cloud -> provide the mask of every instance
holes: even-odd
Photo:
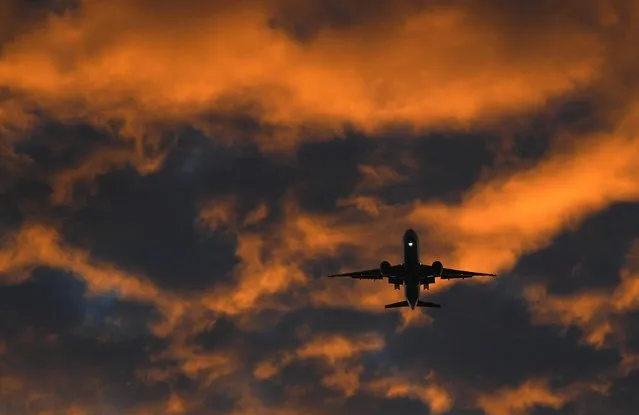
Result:
[[[406,180],[408,178],[401,175],[388,166],[378,164],[374,165],[361,164],[357,167],[363,177],[361,182],[358,187],[361,190],[373,189],[378,188],[399,182]]]
[[[87,279],[90,284],[90,289],[95,292],[107,292],[114,288],[125,295],[141,297],[151,297],[157,294],[150,285],[146,285],[136,277],[120,274],[120,278],[106,278],[106,274],[116,271],[109,266],[99,267],[93,267],[89,264],[88,253],[81,250],[66,250],[61,246],[60,237],[55,228],[37,224],[27,224],[18,232],[6,240],[0,257],[0,271],[10,279],[22,280],[29,277],[29,271],[38,265],[47,265],[76,271],[79,277]]]
[[[267,203],[261,202],[257,207],[249,212],[245,218],[242,224],[243,227],[251,226],[263,221],[268,217],[269,213],[269,209]]]
[[[364,352],[368,352],[378,350],[384,346],[383,340],[376,334],[363,334],[362,336],[350,340],[339,336],[321,336],[310,341],[302,346],[296,351],[299,358],[324,358],[330,363],[334,363],[338,360],[350,358]]]
[[[507,175],[476,186],[466,195],[460,206],[453,207],[442,204],[427,205],[416,209],[411,218],[413,222],[433,224],[431,237],[454,245],[451,267],[463,266],[465,262],[484,269],[505,270],[513,266],[520,254],[545,246],[561,230],[576,226],[586,217],[607,207],[612,203],[637,200],[639,196],[637,156],[639,152],[639,140],[633,138],[629,139],[621,135],[593,137],[572,153],[556,153],[533,168]],[[598,168],[602,160],[606,160],[606,169]]]
[[[48,179],[52,188],[51,200],[52,204],[72,204],[76,196],[74,192],[76,185],[81,184],[92,186],[97,178],[114,169],[129,165],[135,168],[140,175],[148,175],[157,171],[161,168],[166,156],[166,152],[157,151],[158,154],[147,155],[135,150],[126,148],[116,149],[102,148],[90,156],[79,165],[71,168],[65,169],[53,175]],[[98,192],[98,188],[93,188],[92,193]]]
[[[594,394],[608,398],[610,383],[601,380],[591,381],[578,381],[561,388],[552,388],[548,380],[537,378],[527,380],[515,387],[506,387],[490,393],[478,395],[476,402],[477,407],[482,409],[486,415],[528,415],[536,408],[548,408],[556,410],[565,410],[569,403],[575,403],[581,397]]]
[[[400,332],[410,327],[417,327],[429,325],[433,322],[433,318],[425,313],[422,309],[416,310],[402,309],[401,314],[402,322],[396,330]]]
[[[5,44],[0,66],[0,85],[37,101],[44,109],[66,120],[78,116],[100,125],[110,119],[126,119],[124,134],[138,135],[145,127],[164,122],[189,122],[206,128],[199,115],[212,111],[222,113],[240,110],[259,117],[264,125],[280,126],[282,132],[308,125],[340,129],[342,123],[351,123],[368,131],[399,122],[421,127],[437,124],[464,123],[493,118],[494,114],[518,112],[539,107],[550,99],[594,82],[601,72],[605,48],[601,38],[584,27],[547,22],[545,37],[522,32],[516,37],[525,47],[505,41],[514,29],[494,20],[478,20],[474,6],[435,4],[427,8],[398,6],[397,18],[380,27],[366,18],[347,26],[321,26],[311,41],[301,42],[279,28],[282,20],[314,19],[320,3],[306,2],[291,14],[289,2],[251,1],[240,7],[216,4],[203,6],[192,3],[177,8],[166,3],[150,9],[145,1],[108,3],[84,0],[73,10],[48,16],[42,23]],[[270,136],[266,146],[288,146],[292,144]],[[302,137],[285,133],[289,140],[299,141]]]
[[[639,309],[639,270],[635,256],[639,245],[635,242],[628,255],[628,263],[621,271],[620,284],[612,290],[600,289],[581,290],[573,293],[561,295],[549,293],[545,287],[540,285],[531,285],[525,288],[524,294],[531,310],[533,322],[537,324],[552,324],[568,327],[574,325],[584,330],[584,341],[596,347],[610,346],[615,344],[624,351],[624,337],[616,323],[616,316],[631,312]]]
[[[226,196],[209,200],[204,207],[200,209],[198,220],[199,225],[213,231],[221,227],[230,225],[235,222],[236,199],[232,196]],[[249,221],[247,217],[247,222]]]
[[[252,373],[256,378],[264,381],[275,376],[288,366],[297,361],[310,360],[319,360],[325,362],[326,368],[320,382],[326,388],[341,392],[345,399],[354,396],[359,390],[361,386],[361,378],[364,368],[359,359],[362,355],[378,352],[384,347],[385,341],[376,333],[371,332],[348,336],[335,334],[315,335],[305,341],[293,351],[284,351],[278,356],[259,362]]]
[[[381,379],[371,381],[366,387],[371,392],[390,398],[405,397],[419,400],[429,407],[431,412],[436,415],[446,413],[450,411],[453,405],[453,400],[449,392],[443,387],[437,384],[435,373],[431,372],[421,380],[408,379],[402,376],[397,376]]]
[[[318,359],[325,360],[329,366],[336,366],[340,362],[354,358],[364,353],[377,351],[384,347],[384,341],[377,333],[366,333],[349,337],[339,335],[317,335],[307,340],[293,352],[285,352],[275,359],[270,359],[259,363],[254,371],[254,375],[259,379],[267,379],[273,376],[285,366],[298,359]]]
[[[567,403],[568,397],[561,393],[552,392],[543,381],[529,381],[515,388],[504,389],[489,395],[480,397],[478,401],[478,406],[483,410],[486,415],[527,415],[533,407],[537,406],[548,407],[557,410]]]

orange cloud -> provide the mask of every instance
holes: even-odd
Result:
[[[570,295],[560,296],[553,296],[549,295],[544,286],[528,286],[525,291],[525,296],[533,308],[535,317],[537,322],[542,322],[555,321],[562,324],[585,324],[591,322],[596,316],[609,307],[610,303],[610,299],[602,292],[596,291],[586,292],[586,291]]]
[[[334,363],[339,360],[351,358],[363,353],[379,350],[384,347],[384,340],[374,333],[369,333],[356,337],[348,338],[338,335],[319,336],[314,338],[310,341],[297,349],[296,355],[301,359],[316,358],[321,358],[325,359],[330,363]]]
[[[140,175],[147,175],[155,172],[161,168],[167,153],[158,150],[156,154],[149,155],[141,149],[124,149],[102,149],[90,156],[76,167],[63,170],[48,178],[53,190],[51,197],[53,204],[71,204],[74,200],[74,188],[79,182],[94,187],[95,179],[111,170],[129,165],[135,168]],[[93,187],[91,192],[97,192],[97,188]]]
[[[381,164],[372,165],[366,164],[358,164],[358,171],[362,174],[362,179],[357,188],[358,191],[377,189],[392,184],[407,180],[409,177],[401,175],[389,166]]]
[[[262,380],[268,379],[278,374],[283,368],[296,360],[317,359],[326,362],[328,371],[321,377],[321,384],[326,387],[341,392],[345,398],[352,396],[361,388],[360,375],[364,369],[362,365],[357,362],[357,358],[363,354],[381,350],[385,344],[384,340],[375,333],[364,333],[364,334],[348,337],[340,335],[317,335],[307,340],[294,351],[286,351],[273,358],[268,358],[258,364],[254,369],[253,374],[255,378]]]
[[[478,407],[482,408],[486,415],[526,415],[536,406],[540,406],[552,408],[556,410],[559,409],[570,400],[568,396],[562,393],[554,392],[547,386],[545,382],[538,380],[527,381],[515,388],[505,388],[496,392],[479,397],[477,403]]]
[[[343,396],[347,398],[355,395],[359,391],[361,383],[360,380],[360,376],[364,369],[362,365],[341,365],[334,368],[332,372],[323,376],[321,380],[321,384],[328,388],[342,392]]]
[[[288,401],[280,405],[266,405],[261,399],[256,396],[250,388],[243,388],[233,410],[229,412],[229,415],[319,415],[326,415],[328,412],[323,405],[318,405],[313,402],[306,401],[296,402],[292,402]]]
[[[346,229],[331,229],[332,218],[303,213],[291,198],[284,202],[285,218],[283,222],[272,226],[259,234],[252,231],[240,231],[237,235],[236,255],[242,260],[234,271],[236,283],[203,293],[202,300],[208,308],[217,312],[233,315],[249,312],[266,305],[277,308],[286,308],[284,304],[265,303],[271,295],[283,292],[290,292],[301,289],[309,280],[302,267],[305,262],[323,255],[334,255],[341,245],[347,242],[354,243],[359,235]]]
[[[182,414],[186,412],[185,404],[178,394],[172,393],[167,403],[166,412],[168,414]]]
[[[201,409],[203,406],[203,399],[193,396],[185,397],[175,392],[171,392],[167,399],[161,399],[156,401],[138,404],[124,413],[123,415],[153,415],[157,414],[176,415],[186,414],[194,410]],[[88,413],[95,413],[97,408],[91,408],[94,410]]]
[[[400,332],[410,327],[419,327],[429,325],[433,322],[433,318],[428,315],[424,310],[425,309],[412,310],[405,308],[400,311],[402,320],[401,324],[397,327],[397,331]]]
[[[381,350],[385,344],[383,339],[377,333],[366,333],[364,334],[350,337],[346,337],[341,335],[318,335],[311,338],[306,341],[294,351],[284,352],[280,356],[260,362],[256,367],[253,373],[256,378],[261,379],[266,379],[275,375],[285,366],[297,359],[320,359],[325,361],[331,366],[336,366],[344,361],[357,357],[361,354]]]
[[[253,210],[248,213],[243,221],[242,226],[245,227],[253,225],[261,222],[268,217],[269,213],[269,209],[266,203],[262,202]]]
[[[443,387],[436,383],[434,372],[430,372],[424,379],[426,381],[413,381],[408,377],[393,377],[376,380],[369,383],[366,387],[368,391],[390,398],[402,397],[406,397],[419,400],[429,407],[431,412],[436,415],[448,412],[452,408],[453,400],[450,393]]]
[[[495,20],[478,19],[476,11],[457,5],[440,5],[410,12],[386,26],[381,33],[376,25],[365,22],[350,29],[322,28],[310,42],[298,42],[283,31],[269,27],[269,20],[285,6],[279,1],[250,1],[242,7],[188,3],[183,6],[150,7],[144,0],[106,2],[82,0],[76,11],[50,16],[38,26],[5,44],[0,64],[0,85],[34,100],[63,119],[81,116],[99,125],[110,119],[126,119],[125,133],[137,134],[152,123],[189,121],[197,126],[199,114],[212,110],[226,112],[243,108],[260,116],[264,123],[282,126],[282,132],[306,124],[336,128],[347,121],[369,131],[398,122],[424,127],[436,124],[469,123],[501,113],[510,113],[540,107],[549,99],[596,81],[603,64],[604,46],[598,36],[572,24],[544,27],[547,36],[528,36],[526,45],[513,55],[514,46],[505,41],[512,27],[503,27]],[[266,146],[289,146],[293,143],[270,138]],[[287,139],[302,140],[294,132]]]
[[[338,200],[337,207],[343,208],[354,207],[372,217],[379,217],[380,213],[379,206],[380,206],[379,202],[376,197],[368,196],[353,196],[348,198]]]
[[[213,231],[223,226],[228,226],[234,223],[235,221],[236,200],[234,196],[225,196],[209,200],[200,210],[198,220],[198,224]]]
[[[632,353],[622,350],[621,354],[622,358],[622,362],[620,363],[619,372],[620,376],[625,377],[631,373],[635,371],[639,370],[639,353]]]
[[[624,335],[614,324],[615,315],[622,314],[639,309],[639,270],[635,256],[635,252],[639,252],[639,243],[635,243],[628,256],[628,262],[622,271],[620,284],[614,290],[588,290],[566,295],[556,295],[548,294],[545,287],[538,285],[533,285],[525,288],[524,295],[528,302],[532,315],[533,322],[537,324],[554,324],[568,327],[572,325],[578,326],[584,330],[584,340],[589,344],[599,347],[609,346],[612,339],[616,342],[623,341]],[[624,347],[623,342],[619,347]]]
[[[208,352],[194,347],[184,348],[175,348],[169,352],[166,357],[169,359],[175,359],[180,361],[180,368],[182,373],[189,377],[202,380],[202,385],[208,386],[218,379],[234,372],[238,366],[234,356],[230,353],[222,353]]]
[[[592,382],[584,381],[578,381],[556,390],[550,387],[547,380],[538,378],[527,380],[515,387],[505,387],[493,392],[479,394],[476,398],[476,407],[481,408],[486,415],[528,415],[535,407],[544,407],[558,410],[568,403],[575,400],[583,394],[595,393],[601,395],[606,395],[610,387],[610,383],[598,379]]]
[[[27,224],[15,234],[10,236],[0,252],[0,272],[10,279],[3,282],[20,282],[29,277],[30,270],[37,266],[49,266],[70,271],[86,282],[90,294],[100,294],[114,291],[121,296],[145,302],[153,302],[162,297],[161,292],[151,283],[143,277],[125,273],[109,264],[92,261],[88,252],[64,246],[60,240],[60,236],[54,228],[36,224]]]
[[[23,390],[23,382],[19,379],[13,376],[8,376],[4,375],[0,377],[0,396],[6,396],[15,394]]]
[[[224,286],[203,294],[202,301],[209,308],[214,311],[232,315],[236,315],[256,310],[267,304],[259,301],[266,301],[270,295],[295,289],[302,286],[307,280],[305,273],[300,269],[300,262],[287,262],[289,251],[272,251],[263,259],[262,251],[265,247],[265,240],[256,235],[241,234],[237,246],[237,255],[243,260],[235,270],[237,280],[235,284]],[[275,306],[272,302],[267,305]]]
[[[413,223],[427,223],[432,225],[432,238],[451,244],[455,248],[449,266],[457,268],[469,264],[484,269],[501,271],[510,268],[521,254],[543,247],[561,230],[574,226],[588,216],[618,202],[639,200],[639,137],[626,138],[620,130],[617,134],[593,137],[570,153],[556,153],[533,168],[495,179],[475,186],[465,197],[460,206],[449,206],[437,203],[423,205],[416,208],[410,218]],[[606,164],[605,170],[599,166],[604,159]]]

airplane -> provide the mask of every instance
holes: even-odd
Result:
[[[416,231],[407,228],[403,237],[404,260],[403,264],[392,265],[387,261],[383,261],[378,268],[360,271],[329,275],[330,278],[341,277],[349,277],[357,279],[380,280],[388,277],[388,284],[394,284],[395,290],[399,290],[403,284],[405,300],[385,305],[385,309],[403,307],[410,307],[413,311],[414,307],[428,307],[441,308],[441,305],[420,300],[420,285],[427,291],[430,284],[434,284],[436,276],[442,279],[464,279],[476,276],[487,276],[496,277],[496,274],[492,274],[444,268],[440,261],[435,261],[430,265],[420,263],[419,254],[419,239]]]

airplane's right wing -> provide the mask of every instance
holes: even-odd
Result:
[[[471,278],[475,276],[488,276],[495,277],[497,274],[484,273],[469,271],[451,269],[447,268],[443,268],[441,275],[441,279],[460,279]]]
[[[346,273],[336,274],[327,276],[333,278],[336,277],[349,277],[357,279],[379,280],[384,278],[379,269],[375,268],[376,269],[365,270]]]

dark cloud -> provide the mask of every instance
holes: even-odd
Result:
[[[592,288],[613,288],[619,284],[619,273],[625,264],[627,252],[636,237],[637,221],[639,211],[636,204],[622,204],[613,207],[589,219],[576,229],[569,230],[555,239],[551,245],[544,249],[523,257],[512,272],[514,277],[523,282],[545,282],[551,292],[562,294]]]
[[[355,138],[345,140],[334,140],[327,143],[310,144],[302,147],[298,152],[297,161],[300,171],[293,173],[296,177],[300,194],[301,206],[305,209],[325,211],[329,211],[335,206],[338,199],[348,197],[353,191],[358,180],[357,163],[366,158],[366,154],[370,152],[371,145],[363,140]]]
[[[3,319],[2,325],[7,337],[19,336],[22,330],[30,328],[34,329],[41,334],[54,333],[62,331],[66,332],[79,325],[84,321],[85,315],[84,301],[81,299],[84,292],[84,285],[72,276],[58,273],[54,270],[44,268],[35,270],[32,276],[32,280],[21,285],[11,286],[4,286],[0,292],[2,298],[0,305],[3,309],[2,315]]]
[[[622,320],[621,325],[621,329],[623,333],[627,340],[627,346],[628,352],[634,355],[639,354],[639,333],[635,329],[639,323],[639,312],[635,311],[627,314]]]
[[[161,175],[142,178],[130,170],[111,173],[98,181],[101,191],[87,206],[73,215],[66,232],[70,240],[83,246],[90,246],[97,258],[116,260],[128,269],[141,269],[163,287],[186,289],[196,289],[208,286],[231,269],[234,263],[234,241],[223,235],[212,235],[203,240],[194,224],[197,208],[192,190],[175,180],[162,180]]]
[[[620,359],[615,351],[598,351],[578,344],[579,334],[573,331],[560,335],[551,328],[533,326],[524,303],[511,298],[493,287],[480,285],[471,287],[457,286],[435,297],[433,301],[441,303],[445,307],[430,314],[434,319],[432,326],[408,328],[406,334],[389,343],[393,361],[408,368],[417,364],[425,374],[431,369],[471,386],[476,389],[485,391],[518,384],[535,377],[556,378],[562,382],[570,383],[576,380],[594,376],[600,371],[616,365]],[[416,343],[424,346],[415,347]]]
[[[636,386],[639,381],[639,373],[635,372],[627,377],[618,381],[612,386],[610,394],[605,400],[602,399],[595,408],[607,411],[612,414],[630,414],[639,404],[639,400],[634,391]]]
[[[399,21],[412,13],[418,12],[424,9],[431,2],[424,0],[412,0],[402,1],[392,4],[382,1],[369,1],[357,0],[349,2],[343,2],[335,0],[321,1],[309,0],[297,1],[286,1],[276,2],[277,6],[269,19],[269,24],[275,29],[281,30],[301,42],[311,41],[323,30],[339,30],[352,29],[364,26],[380,35],[386,31],[394,29]]]
[[[19,388],[9,397],[2,390],[2,400],[10,408],[25,410],[28,400],[33,408],[61,408],[70,403],[96,403],[101,393],[131,405],[142,399],[160,399],[166,391],[140,385],[136,372],[151,364],[149,356],[167,346],[149,335],[145,325],[153,318],[154,310],[135,303],[122,302],[111,296],[87,298],[84,285],[72,276],[50,269],[35,269],[31,280],[19,286],[5,286],[0,289],[0,306],[2,310],[0,324],[4,346],[12,358],[0,361],[5,379],[16,379]]]

